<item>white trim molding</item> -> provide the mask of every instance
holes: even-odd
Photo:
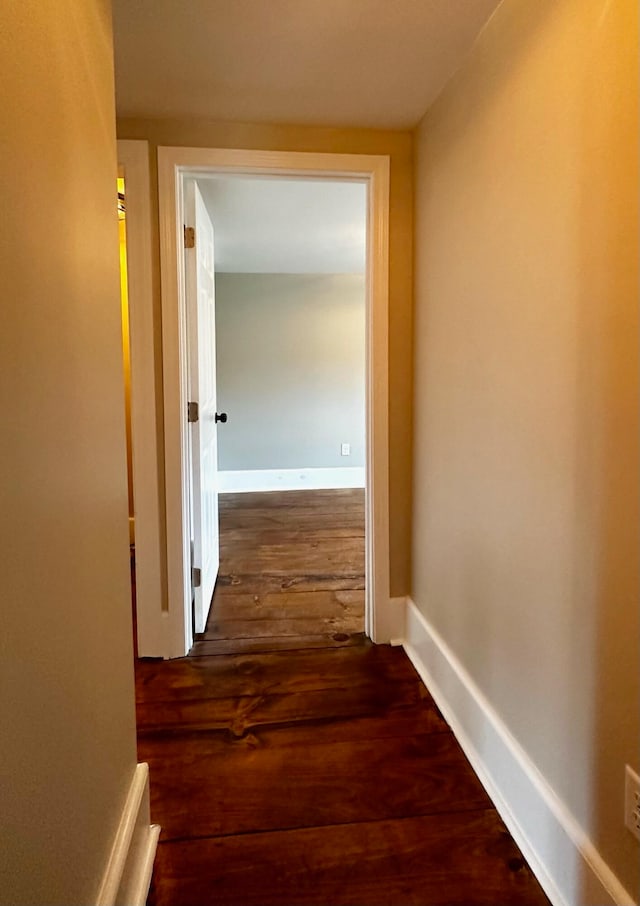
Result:
[[[149,149],[148,142],[141,140],[119,140],[117,144],[118,163],[124,172],[126,207],[127,262],[131,376],[131,436],[132,442],[135,552],[136,572],[136,606],[138,649],[139,656],[159,657],[164,655],[166,623],[162,608],[162,538],[160,518],[159,475],[157,442],[151,235]]]
[[[159,825],[151,825],[149,821],[149,771],[146,762],[136,766],[97,899],[96,906],[144,906],[148,894],[160,830]]]
[[[250,470],[224,470],[218,472],[218,493],[234,493],[301,490],[365,488],[365,467],[336,467],[334,468],[317,468]]]
[[[446,643],[413,602],[407,599],[404,649],[460,744],[473,768],[541,885],[554,906],[635,906],[635,902],[607,864],[578,822],[548,783]]]
[[[389,622],[389,644],[394,647],[403,646],[406,634],[406,620],[407,596],[390,597],[388,606]]]
[[[170,636],[165,656],[182,657],[192,644],[188,483],[188,435],[185,414],[187,404],[185,306],[183,272],[183,249],[182,184],[184,176],[201,176],[212,173],[299,176],[363,181],[368,187],[368,231],[366,325],[366,633],[376,642],[388,642],[393,633],[389,611],[388,394],[388,314],[389,156],[173,147],[158,147],[158,165],[162,309],[168,607]]]

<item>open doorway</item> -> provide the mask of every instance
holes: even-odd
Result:
[[[187,304],[185,265],[189,242],[185,187],[208,175],[278,176],[305,179],[355,180],[365,183],[367,218],[365,336],[366,474],[365,514],[366,534],[365,567],[365,634],[375,642],[387,642],[401,635],[396,609],[389,598],[388,471],[388,237],[389,159],[383,156],[162,147],[158,148],[158,176],[161,260],[162,334],[167,570],[167,607],[159,621],[165,629],[164,657],[181,657],[190,650],[194,640],[193,596],[196,564],[194,558],[192,526],[193,510],[190,498],[192,437],[189,363],[187,341]],[[217,410],[207,412],[210,421],[223,414]]]
[[[122,332],[122,349],[124,392],[127,471],[130,560],[132,592],[132,610],[134,655],[138,657],[135,579],[135,527],[133,477],[132,428],[131,419],[131,374],[130,331],[126,218],[126,204],[124,168],[120,166],[117,179],[117,206],[119,241],[120,285]]]
[[[211,173],[184,180],[185,277],[191,416],[191,512],[195,654],[239,653],[307,647],[341,647],[360,642],[365,629],[366,337],[367,187],[365,180]],[[218,472],[215,481],[203,471],[203,459]],[[208,366],[216,370],[212,379],[197,373]],[[219,571],[212,596],[214,576],[208,561]],[[220,503],[210,498],[216,484]]]

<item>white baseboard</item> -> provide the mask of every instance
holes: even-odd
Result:
[[[147,763],[140,763],[136,767],[106,869],[96,902],[96,906],[145,906],[148,893],[160,829],[159,825],[151,825],[149,817],[149,772]]]
[[[524,856],[554,906],[636,906],[635,902],[607,864],[585,832],[547,782],[445,642],[412,601],[407,600],[404,648],[454,733],[472,766]]]
[[[365,484],[365,467],[310,468],[275,470],[258,470],[218,471],[218,489],[220,493],[261,492],[267,491],[312,489],[363,488]]]
[[[405,595],[401,597],[393,597],[389,599],[388,617],[386,621],[389,629],[389,644],[394,647],[403,646],[406,633],[406,629],[405,625],[406,617],[407,599]]]

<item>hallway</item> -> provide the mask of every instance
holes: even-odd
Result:
[[[304,904],[445,904],[461,906],[541,906],[548,902],[403,651],[364,643],[346,648],[140,662],[137,669],[139,759],[150,765],[152,820],[163,825],[149,904],[156,906]]]
[[[423,906],[542,906],[546,899],[403,650],[371,644],[363,634],[364,528],[362,490],[226,496],[221,499],[222,550],[220,578],[206,632],[196,641],[190,657],[168,662],[138,661],[136,671],[139,760],[150,763],[152,820],[162,827],[150,901],[151,906],[179,906],[297,904],[419,904]]]

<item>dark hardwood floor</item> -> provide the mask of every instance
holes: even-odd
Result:
[[[192,656],[343,646],[361,644],[364,627],[364,579],[365,535],[364,490],[360,489],[233,494],[220,495],[220,569],[206,630],[198,636],[191,652]]]
[[[361,632],[363,558],[353,495],[338,492],[345,504],[345,521],[325,517],[319,500],[309,506],[300,494],[285,507],[249,495],[236,502],[223,501],[223,520],[236,526],[224,541],[219,606],[190,657],[169,662],[139,661],[136,666],[139,758],[150,764],[152,820],[163,825],[149,902],[154,906],[266,906],[270,904],[464,906],[548,906],[548,901],[521,856],[431,698],[401,648],[371,645]],[[259,526],[254,557],[246,547],[250,523]],[[276,627],[275,650],[269,650],[269,625]],[[342,548],[335,543],[335,530],[344,531]],[[222,644],[242,644],[238,654]]]

